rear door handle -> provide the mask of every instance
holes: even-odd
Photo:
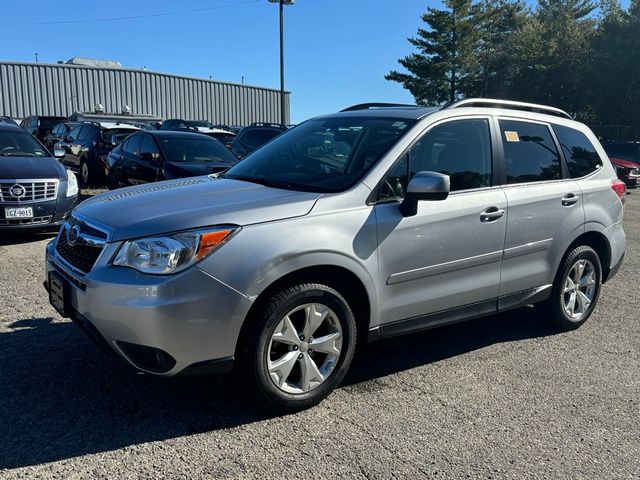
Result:
[[[487,208],[481,212],[480,217],[480,222],[490,222],[495,221],[502,217],[505,213],[504,209],[500,209],[496,206],[492,206]]]
[[[575,204],[579,201],[580,197],[572,193],[570,193],[568,194],[562,198],[562,205],[565,206],[570,206]]]

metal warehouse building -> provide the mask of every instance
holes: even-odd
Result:
[[[0,62],[0,114],[16,118],[23,118],[32,115],[43,115],[68,116],[77,111],[93,111],[97,104],[102,104],[106,112],[120,113],[126,105],[134,115],[153,115],[163,118],[180,118],[190,120],[209,120],[216,124],[247,125],[253,122],[280,122],[280,94],[278,90],[134,69],[62,64],[22,63]],[[285,102],[287,123],[289,123],[289,92],[286,92]]]

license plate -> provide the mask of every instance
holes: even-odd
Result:
[[[5,219],[16,219],[33,218],[34,214],[33,213],[33,207],[19,207],[15,208],[5,208]]]
[[[62,317],[67,318],[70,316],[69,308],[69,292],[70,286],[66,280],[57,273],[52,271],[49,274],[48,282],[49,298],[50,303]]]

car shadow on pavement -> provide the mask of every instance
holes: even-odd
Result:
[[[173,438],[252,423],[269,418],[269,414],[255,409],[234,394],[232,381],[192,377],[165,379],[136,374],[99,349],[70,322],[54,322],[52,318],[32,318],[12,322],[0,337],[0,470],[51,462],[88,454],[110,451],[132,445]],[[358,388],[366,388],[370,380],[484,347],[496,343],[543,336],[554,333],[529,308],[416,334],[366,345],[359,353],[344,384],[357,394]]]
[[[39,242],[39,241],[51,239],[57,235],[58,229],[49,231],[34,233],[12,233],[0,232],[0,246],[24,244],[28,243]]]

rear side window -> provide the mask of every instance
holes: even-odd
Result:
[[[513,184],[561,179],[560,157],[549,129],[546,125],[534,123],[508,120],[499,120],[501,136],[504,148],[506,176],[508,184]]]
[[[566,160],[569,171],[572,178],[578,178],[590,174],[602,166],[602,162],[594,146],[582,132],[569,127],[554,125],[553,127]]]

